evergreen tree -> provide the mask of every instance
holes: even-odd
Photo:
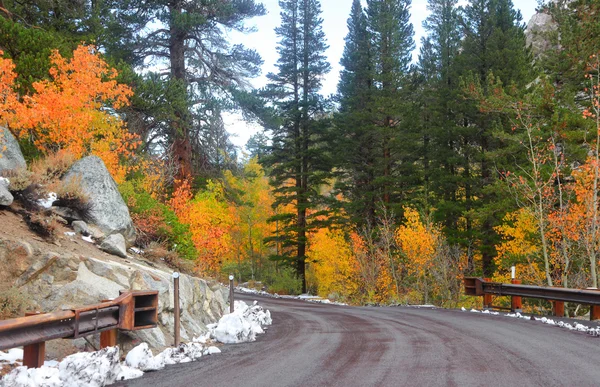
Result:
[[[458,228],[460,218],[469,208],[471,197],[470,183],[467,179],[470,167],[468,154],[462,153],[465,143],[461,136],[460,128],[458,124],[457,106],[460,102],[459,87],[456,62],[461,42],[460,20],[456,0],[429,0],[428,7],[430,14],[423,24],[429,36],[424,38],[418,64],[422,85],[416,101],[423,138],[424,200],[424,209],[434,208],[434,218],[444,224],[444,231],[451,241],[468,244],[471,225],[468,219],[463,229]],[[460,191],[464,192],[464,199],[460,198]]]
[[[380,187],[384,203],[388,205],[397,200],[400,190],[399,183],[412,175],[414,143],[401,128],[411,128],[402,119],[408,109],[409,94],[406,87],[407,76],[414,46],[412,25],[409,20],[411,0],[367,0],[368,27],[373,55],[373,79],[375,88],[372,107],[373,119],[377,126],[377,145],[380,149],[377,163],[379,167],[376,182]]]
[[[494,90],[490,85],[497,80],[513,90],[524,90],[525,86],[533,80],[531,68],[532,57],[526,48],[524,30],[520,12],[515,10],[511,0],[472,0],[463,10],[464,39],[461,54],[458,58],[458,64],[463,83],[462,90],[468,90],[480,84],[483,96],[490,96]],[[479,101],[472,99],[468,102],[460,105],[460,120],[463,143],[461,151],[467,160],[468,170],[464,170],[463,177],[468,184],[469,196],[461,199],[466,201],[468,211],[473,209],[475,216],[472,221],[478,223],[479,235],[477,245],[482,257],[482,267],[485,275],[491,275],[493,271],[493,259],[496,253],[495,246],[498,242],[498,237],[494,229],[503,216],[507,208],[495,185],[498,181],[497,170],[503,170],[507,160],[503,160],[501,149],[505,146],[494,132],[510,132],[511,124],[504,115],[480,111]]]
[[[347,22],[348,30],[344,52],[340,62],[342,68],[338,90],[339,111],[335,118],[335,132],[337,136],[334,146],[338,171],[338,180],[337,187],[344,196],[345,210],[356,225],[368,224],[375,225],[377,201],[381,200],[375,186],[377,152],[375,127],[372,123],[373,71],[370,38],[367,28],[367,19],[359,0],[353,0],[351,14]]]
[[[325,159],[324,151],[320,144],[325,126],[323,101],[318,93],[321,87],[321,80],[330,69],[324,54],[327,48],[322,28],[321,9],[319,0],[280,0],[282,25],[275,30],[280,39],[278,46],[279,58],[277,63],[278,73],[267,75],[271,82],[265,93],[275,102],[279,114],[283,119],[283,123],[273,130],[271,153],[265,162],[272,167],[271,171],[276,197],[275,204],[278,215],[272,219],[282,225],[279,234],[269,239],[283,248],[278,258],[294,264],[306,292],[305,272],[307,237],[307,232],[318,224],[320,195],[319,187],[327,176],[329,166]]]
[[[260,71],[261,59],[257,53],[240,45],[231,45],[224,34],[227,30],[248,31],[245,25],[246,19],[265,14],[264,6],[254,0],[209,1],[195,0],[191,1],[177,0],[125,0],[114,3],[117,27],[115,33],[107,37],[108,53],[125,59],[133,66],[144,65],[149,59],[168,66],[169,71],[162,74],[163,87],[156,90],[165,102],[170,105],[167,124],[158,126],[164,133],[152,133],[151,137],[165,137],[172,146],[174,156],[179,166],[178,177],[185,177],[192,174],[194,154],[203,154],[202,149],[194,149],[194,144],[199,145],[203,142],[192,138],[193,134],[201,131],[193,127],[194,123],[211,121],[210,117],[215,110],[211,107],[225,97],[230,97],[230,90],[239,87],[245,87],[249,78],[257,75]],[[196,160],[196,165],[202,164],[203,160]]]

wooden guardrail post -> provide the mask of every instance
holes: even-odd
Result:
[[[483,308],[486,309],[490,309],[492,306],[492,294],[489,294],[487,293],[483,295]],[[484,278],[484,281],[487,282],[491,282],[491,278]]]
[[[511,296],[511,310],[513,313],[518,312],[522,312],[522,297],[518,296]],[[510,280],[512,284],[521,284],[521,280],[519,280],[514,278]]]
[[[591,305],[590,308],[590,319],[591,321],[596,320],[600,320],[600,305]]]
[[[117,345],[117,338],[118,330],[116,329],[110,329],[112,330],[107,330],[100,333],[100,346],[101,350],[103,348],[112,347]],[[104,299],[106,300],[102,300],[103,303],[113,301],[109,299]]]
[[[37,368],[41,367],[44,363],[45,359],[45,343],[43,340],[42,342],[26,345],[23,348],[23,365],[29,368]],[[32,316],[39,315],[39,312],[29,312],[24,315],[28,316]]]
[[[553,307],[553,315],[557,317],[564,317],[565,315],[565,302],[563,301],[552,301]]]

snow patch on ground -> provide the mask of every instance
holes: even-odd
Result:
[[[47,209],[51,208],[53,203],[57,200],[57,194],[53,192],[49,192],[46,197],[46,198],[38,200],[38,204],[42,207]]]
[[[23,349],[17,348],[13,348],[15,349],[10,349],[6,352],[4,352],[0,351],[0,363],[12,363],[10,364],[18,363],[22,363],[23,355]]]
[[[252,306],[248,306],[244,301],[235,301],[234,306],[234,312],[226,315],[222,316],[218,323],[208,325],[211,336],[218,341],[226,344],[248,342],[256,340],[256,335],[264,333],[263,326],[271,325],[272,321],[270,311],[263,309],[255,300]]]
[[[332,301],[321,297],[307,294],[303,294],[298,296],[280,295],[276,293],[272,294],[265,291],[261,290],[252,289],[238,286],[234,290],[240,293],[258,295],[276,298],[293,299],[301,300],[316,303],[344,306],[348,306],[348,304],[339,302]]]
[[[167,365],[197,361],[201,356],[221,353],[219,349],[213,346],[205,347],[197,342],[179,344],[178,348],[168,348],[154,357],[146,342],[141,344],[131,350],[127,355],[124,363],[119,362],[120,356],[118,347],[109,347],[96,352],[80,353],[68,356],[60,362],[54,361],[48,361],[40,368],[29,368],[22,366],[15,368],[0,381],[0,387],[102,387],[120,381],[141,377],[145,371],[153,371],[162,369]],[[22,359],[22,350],[16,349],[6,352],[0,352],[0,359],[20,364],[19,360]]]
[[[556,326],[573,331],[585,332],[586,333],[593,336],[600,336],[600,327],[590,327],[576,322],[573,324],[567,322],[561,321],[556,321],[552,319],[545,317],[539,317],[523,315],[518,312],[516,313],[512,313],[504,314],[505,317],[515,318],[520,319],[537,321],[547,325]],[[475,309],[471,309],[470,312],[485,314],[497,315],[501,314],[498,312],[494,312],[487,310],[480,311]],[[460,309],[463,311],[468,311],[464,307]]]

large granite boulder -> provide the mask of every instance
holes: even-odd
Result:
[[[557,30],[558,26],[556,22],[553,19],[551,15],[545,12],[539,12],[534,15],[527,24],[526,33],[526,37],[527,45],[530,46],[535,57],[538,58],[548,51],[556,48],[552,42],[551,35]]]
[[[8,188],[9,186],[9,180],[6,179],[2,177],[0,177],[0,206],[9,206],[13,203],[14,199],[13,195],[9,192]]]
[[[127,206],[122,197],[114,180],[106,168],[102,160],[95,156],[90,156],[82,159],[75,163],[65,175],[64,180],[68,181],[72,179],[80,179],[83,191],[89,195],[92,207],[90,216],[93,218],[93,223],[97,226],[107,235],[119,233],[123,235],[128,242],[133,243],[135,240],[135,229]]]
[[[26,162],[24,158],[19,145],[16,139],[9,130],[3,127],[0,127],[0,172],[4,170],[11,170],[15,169],[26,168]]]

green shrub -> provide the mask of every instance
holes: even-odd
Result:
[[[297,277],[294,269],[289,267],[284,267],[277,270],[265,271],[263,281],[267,286],[270,293],[297,295],[301,293],[302,283]]]
[[[158,241],[166,243],[169,247],[175,251],[184,259],[197,259],[198,253],[193,243],[190,231],[188,226],[180,222],[176,214],[166,205],[153,198],[149,193],[139,188],[135,181],[126,181],[119,186],[120,191],[132,214],[133,219],[139,232],[138,241],[140,245],[144,246],[153,241]]]

